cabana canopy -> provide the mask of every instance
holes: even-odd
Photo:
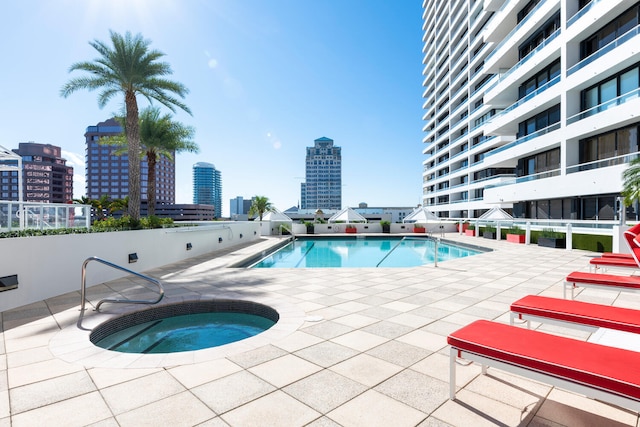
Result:
[[[493,207],[478,218],[482,220],[513,220],[512,216],[499,207]]]
[[[275,208],[273,208],[273,210],[268,212],[263,215],[263,221],[282,222],[293,222],[293,220],[289,217],[280,211]]]
[[[440,218],[436,216],[433,212],[424,207],[418,207],[410,214],[405,217],[403,221],[405,223],[426,223],[430,221],[440,221]]]
[[[329,218],[328,222],[331,223],[339,222],[352,223],[357,222],[362,223],[366,223],[367,219],[349,207],[345,207],[340,211]]]

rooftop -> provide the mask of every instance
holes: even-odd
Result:
[[[509,303],[528,294],[562,297],[562,280],[571,271],[588,269],[589,251],[549,249],[449,234],[447,239],[468,241],[496,249],[491,252],[430,266],[380,269],[230,269],[225,265],[273,244],[275,239],[264,239],[254,245],[192,259],[145,272],[164,281],[168,302],[213,297],[244,298],[276,304],[285,321],[274,332],[223,348],[184,353],[179,356],[120,356],[87,345],[86,332],[78,329],[79,291],[2,313],[0,418],[8,425],[99,425],[316,426],[463,426],[638,425],[639,414],[493,369],[481,376],[478,365],[458,366],[458,400],[448,400],[449,359],[446,335],[478,318],[508,322]],[[103,297],[119,294],[144,298],[148,291],[130,277],[88,288],[88,299],[94,304]],[[576,299],[640,309],[639,295],[584,289]],[[141,308],[104,304],[102,313],[86,312],[85,327],[117,313]],[[586,332],[534,323],[540,330],[581,339],[589,338]]]

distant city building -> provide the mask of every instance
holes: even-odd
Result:
[[[86,143],[86,153],[85,157],[86,169],[86,194],[91,199],[97,199],[104,195],[108,195],[112,199],[124,199],[128,194],[128,154],[118,155],[113,154],[117,147],[98,143],[101,138],[121,134],[123,130],[119,123],[113,118],[94,126],[87,127],[85,135]],[[156,201],[158,205],[175,203],[175,163],[164,156],[159,156],[156,165]],[[147,197],[147,187],[148,165],[145,157],[141,162],[141,200],[146,203]]]
[[[73,200],[73,168],[66,165],[66,160],[61,157],[61,148],[57,146],[28,142],[19,144],[19,148],[11,151],[21,158],[22,168],[22,177],[19,177],[18,158],[9,156],[3,156],[2,165],[0,165],[0,200],[19,200],[19,182],[22,181],[23,201],[47,203],[67,203]]]
[[[305,182],[301,184],[301,209],[330,209],[339,210],[342,206],[341,153],[341,147],[334,146],[334,140],[324,137],[314,140],[314,147],[306,147],[306,165]]]
[[[221,173],[217,170],[213,164],[204,162],[199,162],[193,165],[193,203],[198,204],[215,205],[216,217],[220,217],[222,210],[222,192]]]
[[[245,199],[241,196],[237,196],[237,197],[230,200],[230,218],[233,220],[248,220],[248,213],[251,207],[252,203],[252,199]]]

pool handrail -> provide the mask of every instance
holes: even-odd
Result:
[[[95,307],[95,311],[99,311],[101,305],[106,302],[113,303],[147,304],[151,305],[160,302],[164,296],[164,288],[159,280],[136,272],[126,268],[102,259],[95,256],[93,256],[86,259],[83,263],[81,277],[81,302],[80,313],[77,325],[78,329],[82,329],[82,321],[84,316],[86,300],[86,268],[90,261],[95,261],[101,263],[109,267],[131,274],[151,283],[155,284],[158,288],[159,297],[155,301],[143,300],[117,299],[105,298],[99,301]]]

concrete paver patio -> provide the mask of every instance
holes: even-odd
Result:
[[[439,267],[331,269],[233,269],[225,265],[275,243],[271,238],[228,252],[211,254],[144,272],[165,282],[166,302],[215,297],[234,297],[270,302],[283,309],[285,321],[275,333],[224,349],[189,352],[175,358],[123,358],[93,351],[84,332],[76,328],[80,302],[79,291],[1,313],[2,333],[0,340],[0,425],[97,426],[185,425],[220,426],[478,426],[486,425],[527,426],[639,426],[638,413],[585,398],[576,394],[492,369],[484,376],[476,364],[458,365],[457,385],[460,389],[455,402],[448,399],[449,362],[446,335],[476,319],[490,319],[507,323],[510,303],[530,293],[562,298],[562,282],[569,271],[588,270],[588,258],[596,254],[584,251],[551,249],[449,234],[445,238],[490,247],[495,251],[439,263]],[[92,305],[104,297],[117,294],[143,298],[152,294],[135,279],[126,278],[91,287],[87,294]],[[581,291],[575,299],[640,309],[639,295],[589,289]],[[141,309],[127,305],[103,305],[102,313],[86,313],[88,327],[114,314]],[[586,333],[556,326],[534,324],[540,330],[587,340]]]

